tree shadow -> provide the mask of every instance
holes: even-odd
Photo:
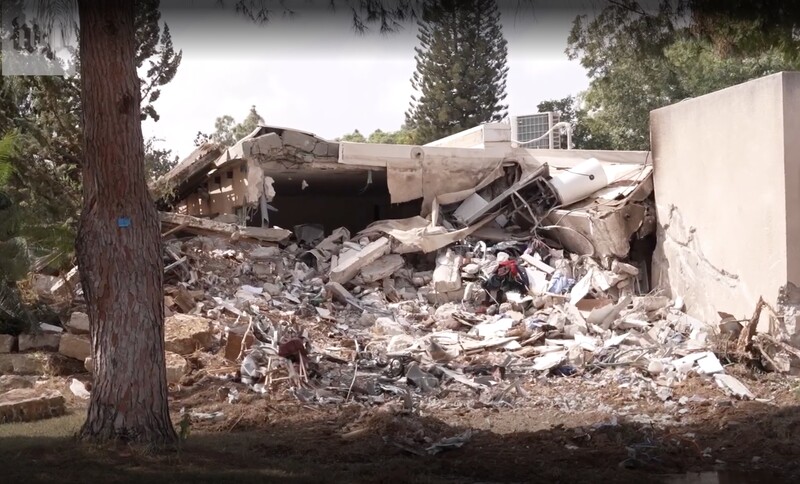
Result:
[[[430,456],[425,449],[442,438],[458,436],[468,429],[465,425],[453,425],[436,418],[375,410],[366,418],[356,417],[357,409],[319,413],[307,407],[307,416],[283,419],[278,411],[264,425],[238,427],[229,423],[216,427],[198,425],[179,448],[156,452],[123,445],[100,447],[78,443],[68,436],[0,436],[0,462],[5,482],[286,482],[290,483],[359,482],[371,483],[538,482],[797,482],[800,472],[799,453],[800,413],[797,406],[780,408],[753,402],[737,402],[716,418],[687,425],[662,428],[621,419],[580,427],[564,424],[534,432],[522,430],[504,433],[476,429],[465,445]],[[670,475],[725,469],[728,474],[709,474],[711,480],[676,480]],[[500,417],[504,410],[488,414]]]

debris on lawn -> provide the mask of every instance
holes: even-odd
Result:
[[[251,227],[162,211],[167,379],[172,388],[189,387],[202,380],[218,382],[221,401],[242,403],[251,397],[290,397],[304,404],[341,404],[350,401],[379,406],[395,400],[412,409],[419,398],[434,402],[455,396],[496,408],[513,407],[516,401],[533,398],[521,383],[550,378],[573,378],[599,386],[615,385],[633,397],[674,404],[675,390],[691,377],[735,398],[756,398],[746,385],[725,371],[730,362],[760,358],[777,371],[786,371],[800,354],[780,333],[755,333],[755,322],[764,306],[775,320],[778,314],[762,301],[749,325],[718,325],[690,317],[681,298],[672,299],[648,290],[645,262],[619,250],[607,250],[569,225],[558,225],[571,204],[586,204],[591,194],[608,186],[607,180],[582,188],[573,173],[599,173],[598,162],[590,160],[569,173],[549,177],[546,169],[511,171],[454,202],[443,196],[431,201],[436,228],[424,217],[379,221],[354,234],[342,226],[329,232],[314,223],[295,227],[293,231],[275,227]],[[90,327],[75,269],[52,285],[50,292],[68,290],[71,310],[59,331],[0,338],[0,373],[13,373],[17,366],[2,359],[26,351],[56,351],[91,368]],[[618,177],[615,199],[622,204],[647,179],[640,172],[631,178]],[[423,455],[463,446],[470,433],[413,448]],[[223,412],[190,412],[191,420],[220,421]],[[83,384],[73,378],[70,388],[79,399],[90,396]],[[618,237],[644,236],[641,222]],[[550,237],[554,228],[573,230],[571,237]],[[639,193],[636,204],[653,203]],[[581,243],[594,247],[589,250],[575,251]]]

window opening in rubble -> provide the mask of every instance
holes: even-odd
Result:
[[[265,175],[274,178],[273,186],[276,195],[268,204],[268,217],[262,217],[262,205],[258,204],[251,208],[247,223],[253,226],[262,226],[262,219],[268,220],[269,226],[278,226],[291,230],[296,226],[308,224],[321,224],[327,234],[339,227],[346,227],[353,235],[377,220],[407,218],[420,215],[422,199],[398,204],[391,204],[385,170],[356,169],[300,170],[278,173],[265,169]]]

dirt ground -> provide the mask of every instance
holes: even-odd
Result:
[[[152,451],[128,446],[96,447],[76,443],[71,437],[83,421],[86,403],[71,396],[67,379],[53,379],[47,384],[61,389],[68,399],[69,415],[44,421],[0,426],[0,465],[6,482],[273,482],[398,483],[623,482],[798,482],[800,475],[800,397],[797,380],[773,374],[759,374],[730,366],[726,371],[739,377],[761,401],[738,401],[726,396],[708,380],[694,376],[676,389],[671,403],[648,397],[635,398],[618,375],[616,380],[590,375],[529,379],[498,405],[485,405],[472,390],[451,386],[436,398],[418,398],[410,411],[399,397],[378,405],[350,402],[339,404],[303,404],[287,393],[265,396],[242,393],[240,400],[229,404],[219,388],[232,386],[209,376],[170,392],[173,421],[178,428],[181,408],[201,412],[223,412],[218,421],[194,421],[180,449]],[[463,446],[429,456],[424,449],[441,439],[461,435],[470,428],[472,433]],[[693,474],[700,471],[722,471],[718,474]]]

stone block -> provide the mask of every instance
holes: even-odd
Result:
[[[30,376],[28,378],[18,375],[0,375],[0,393],[4,393],[11,390],[25,388],[32,388],[34,385],[34,383]]]
[[[5,374],[30,375],[43,375],[62,376],[82,372],[82,368],[80,364],[72,359],[56,353],[33,352],[28,353],[0,354],[0,375]]]
[[[41,353],[27,353],[23,354],[4,354],[0,355],[0,374],[42,375],[47,373],[48,363],[48,359],[46,355]]]
[[[61,416],[66,412],[65,399],[60,392],[53,390],[23,389],[16,389],[0,394],[0,423],[19,422],[26,422]]]
[[[171,384],[178,384],[184,375],[188,374],[190,370],[190,366],[187,360],[182,356],[178,354],[170,352],[165,352],[167,382]]]
[[[5,353],[9,353],[13,351],[16,343],[16,337],[12,335],[0,334],[0,354]]]
[[[61,343],[58,349],[59,353],[68,357],[73,358],[82,362],[87,358],[91,356],[91,341],[89,337],[84,335],[76,335],[68,333],[62,335]]]
[[[40,333],[38,334],[21,334],[18,339],[19,349],[20,352],[38,351],[58,351],[62,334],[46,333]]]
[[[194,353],[198,349],[206,350],[210,349],[213,341],[213,336],[212,321],[203,317],[185,314],[176,314],[165,319],[165,349],[180,355],[186,355]]]

